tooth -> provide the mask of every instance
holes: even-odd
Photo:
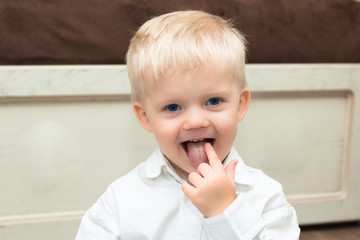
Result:
[[[204,139],[199,139],[195,140],[189,140],[189,142],[194,142],[195,143],[200,141],[204,141]]]

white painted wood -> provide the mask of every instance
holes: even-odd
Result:
[[[127,172],[148,156],[156,145],[154,138],[140,127],[132,111],[130,99],[130,89],[125,66],[0,66],[0,181],[0,235],[8,239],[54,239],[51,235],[54,229],[61,229],[59,240],[74,236],[82,214],[98,197],[109,183]],[[235,145],[248,165],[259,168],[282,183],[288,198],[295,206],[301,223],[306,224],[360,219],[360,99],[360,64],[314,64],[264,65],[247,65],[247,78],[253,95],[248,115],[240,125]]]
[[[55,222],[49,221],[45,223],[37,224],[28,224],[14,225],[5,227],[1,227],[0,234],[0,238],[3,240],[22,240],[26,239],[33,240],[71,240],[75,239],[75,234],[79,225],[79,221],[68,220],[70,221]]]
[[[41,97],[48,96],[52,97],[59,96],[82,96],[105,95],[128,95],[130,92],[130,84],[127,76],[126,67],[122,65],[102,65],[88,66],[71,65],[67,66],[21,66],[17,67],[5,66],[0,66],[0,97]]]

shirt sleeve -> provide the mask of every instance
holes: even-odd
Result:
[[[216,240],[226,239],[231,240],[241,239],[244,240],[298,240],[300,233],[300,229],[298,225],[296,214],[294,209],[287,201],[282,191],[276,191],[267,202],[264,207],[262,212],[258,212],[249,202],[244,194],[239,194],[235,201],[225,210],[223,214],[210,218],[204,220],[204,227],[209,239]]]
[[[115,216],[113,215],[114,211],[112,208],[111,200],[112,198],[111,193],[112,193],[111,189],[108,189],[91,208],[87,211],[83,217],[75,240],[120,240],[118,233],[117,220]]]

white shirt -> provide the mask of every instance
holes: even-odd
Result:
[[[205,218],[182,191],[181,184],[185,181],[179,177],[158,148],[146,161],[140,164],[128,174],[113,182],[99,199],[86,213],[83,218],[77,235],[76,240],[163,240],[192,240],[219,239],[217,240],[254,239],[294,240],[299,238],[300,231],[294,209],[287,201],[280,184],[264,174],[259,170],[251,168],[245,165],[234,148],[225,160],[224,165],[233,159],[239,160],[235,173],[235,180],[237,192],[237,198],[222,214],[211,218]]]

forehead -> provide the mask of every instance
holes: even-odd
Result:
[[[157,80],[151,77],[147,78],[145,90],[146,90],[146,95],[149,96],[156,92],[157,93],[161,93],[165,91],[169,94],[176,94],[181,91],[198,91],[213,91],[220,90],[225,87],[234,86],[240,86],[237,81],[235,76],[232,71],[227,68],[225,69],[216,67],[212,65],[208,65],[208,66],[200,68],[183,71],[168,71],[164,78]],[[153,95],[152,97],[157,97]],[[202,89],[195,89],[200,88]]]
[[[209,78],[215,78],[216,75],[219,78],[230,78],[235,82],[238,80],[235,72],[233,68],[227,65],[227,66],[212,60],[208,60],[204,65],[187,68],[179,67],[181,68],[173,67],[169,68],[162,77],[156,79],[157,74],[152,71],[154,70],[148,67],[145,82],[148,87],[155,87],[163,83],[168,82],[177,82],[181,83],[181,80],[185,80],[183,79],[194,81],[198,80],[198,76],[205,76]]]

